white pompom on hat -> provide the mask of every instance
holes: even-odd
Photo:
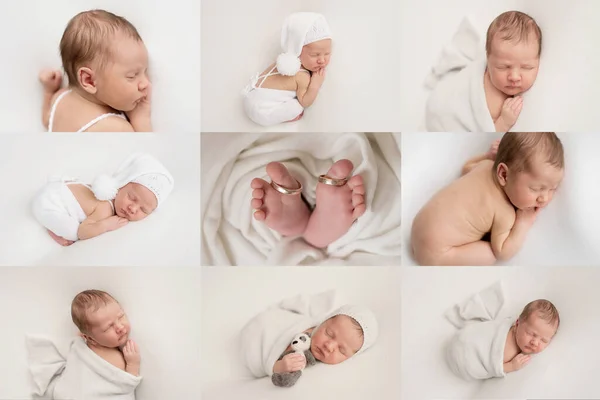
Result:
[[[157,200],[157,208],[164,202],[173,189],[174,185],[174,179],[165,167],[157,160],[149,154],[136,153],[132,155],[122,163],[114,174],[110,176],[103,174],[98,176],[94,181],[91,186],[92,191],[97,199],[102,200],[113,200],[116,196],[119,189],[131,182],[141,184],[152,192],[155,196]]]
[[[276,65],[279,73],[286,76],[293,76],[301,69],[301,63],[299,59],[303,46],[321,40],[331,38],[331,33],[325,17],[321,14],[310,12],[299,12],[290,15],[286,19],[283,26],[281,36],[281,45],[283,52],[278,56]]]

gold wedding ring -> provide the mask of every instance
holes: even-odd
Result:
[[[349,178],[344,178],[340,179],[332,178],[326,175],[320,175],[318,179],[319,182],[327,185],[334,186],[343,186],[347,183],[348,179]]]
[[[296,195],[301,193],[302,191],[302,185],[297,179],[296,181],[299,186],[300,187],[296,189],[292,189],[286,188],[280,185],[273,181],[270,182],[270,185],[276,190],[281,193],[285,195]]]

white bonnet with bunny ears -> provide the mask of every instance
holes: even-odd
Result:
[[[98,200],[113,200],[116,196],[119,189],[131,182],[142,185],[151,191],[155,196],[157,200],[157,209],[165,200],[172,191],[174,184],[174,179],[165,167],[157,160],[148,154],[137,153],[132,155],[124,161],[113,175],[101,175],[96,178],[91,186],[92,191]]]
[[[374,313],[371,310],[364,306],[356,305],[344,305],[331,314],[326,320],[339,315],[345,315],[355,319],[361,327],[363,331],[363,344],[356,354],[361,353],[369,348],[376,342],[379,332],[378,323]],[[318,326],[314,331],[318,330]]]
[[[301,63],[299,59],[303,46],[321,40],[331,38],[331,33],[325,17],[321,14],[310,12],[298,12],[287,17],[284,23],[281,34],[281,44],[283,52],[278,56],[276,65],[279,73],[286,76],[293,76],[301,69]]]

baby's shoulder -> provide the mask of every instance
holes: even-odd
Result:
[[[124,118],[115,115],[113,116],[109,116],[99,121],[87,129],[87,132],[134,132],[132,124]]]
[[[114,366],[122,370],[125,370],[126,365],[124,357],[120,350],[115,348],[107,348],[97,354],[100,356],[100,357]]]
[[[300,83],[301,82],[307,83],[310,82],[311,76],[310,72],[302,69],[296,73],[295,76],[296,81]]]

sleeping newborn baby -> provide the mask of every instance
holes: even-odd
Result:
[[[500,142],[493,145],[488,153],[468,161],[463,168],[461,177],[435,194],[416,216],[413,222],[411,236],[411,247],[415,261],[421,265],[483,266],[510,259],[519,251],[539,212],[550,203],[564,175],[564,156],[562,143],[554,133],[540,132],[536,133],[506,133]],[[483,237],[490,233],[489,240]]]
[[[482,321],[475,321],[459,330],[455,336],[449,341],[446,354],[450,369],[460,377],[467,380],[478,379],[487,379],[495,377],[504,377],[508,373],[517,371],[527,365],[532,356],[545,350],[554,337],[560,324],[559,314],[555,306],[548,300],[538,299],[527,304],[516,321],[509,318]]]
[[[291,15],[286,19],[282,30],[281,43],[283,53],[278,56],[276,63],[271,64],[263,73],[255,76],[244,91],[244,109],[249,118],[256,123],[263,126],[268,126],[297,120],[301,118],[305,109],[313,104],[324,81],[326,72],[326,68],[329,63],[332,42],[329,27],[323,15],[309,12],[299,12]]]
[[[542,40],[542,32],[535,20],[526,14],[516,11],[510,11],[502,14],[496,18],[488,28],[486,42],[487,67],[484,76],[484,86],[487,104],[497,132],[507,132],[513,127],[519,116],[523,106],[523,99],[521,95],[532,87],[537,77],[540,60]]]
[[[265,222],[268,227],[276,231],[283,236],[296,236],[301,235],[310,244],[318,248],[324,248],[345,234],[356,220],[366,211],[365,198],[365,189],[361,175],[351,176],[353,169],[352,163],[345,158],[334,163],[327,173],[319,177],[316,190],[316,204],[314,210],[310,210],[308,205],[302,196],[302,186],[298,180],[291,175],[284,165],[278,162],[272,162],[267,165],[266,171],[271,179],[270,183],[258,177],[251,181],[252,194],[251,207],[255,210],[253,215],[256,220]]]
[[[139,376],[141,360],[137,345],[134,341],[129,338],[131,327],[126,314],[119,303],[108,293],[98,290],[87,290],[80,293],[73,299],[71,307],[72,320],[77,327],[88,348],[104,360],[114,366],[135,376]]]
[[[146,48],[136,28],[124,18],[102,10],[92,10],[80,13],[71,19],[64,32],[60,44],[60,50],[63,67],[68,79],[68,88],[62,88],[62,72],[58,70],[44,70],[40,72],[39,79],[44,89],[42,116],[43,125],[50,131],[79,132],[87,131],[106,132],[112,131],[119,132],[133,131],[144,132],[152,131],[150,110],[151,92],[151,84],[147,75],[148,57]]]
[[[79,240],[89,239],[125,226],[128,222],[142,220],[155,211],[166,199],[173,189],[174,179],[162,164],[151,156],[146,154],[134,154],[121,164],[113,176],[101,175],[91,185],[69,178],[53,179],[42,188],[33,200],[32,208],[35,217],[41,225],[45,227],[52,238],[62,246],[68,246]]]
[[[44,336],[25,335],[34,398],[103,400],[108,399],[135,400],[135,391],[142,379],[140,374],[141,358],[137,344],[130,339],[131,325],[124,310],[116,299],[106,292],[99,290],[85,290],[75,296],[71,304],[71,314],[73,322],[79,330],[79,335],[70,341],[68,349],[61,345],[62,340],[51,339]]]

